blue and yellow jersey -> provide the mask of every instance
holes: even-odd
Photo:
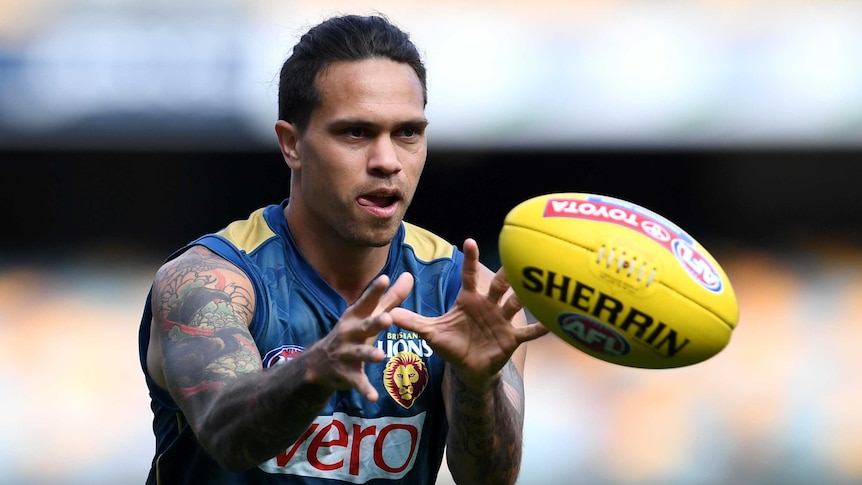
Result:
[[[200,446],[168,392],[156,385],[147,373],[146,358],[152,316],[148,299],[142,319],[139,338],[140,356],[151,398],[157,447],[147,484],[277,484],[389,483],[434,484],[441,463],[448,429],[441,393],[444,363],[419,335],[393,326],[378,336],[377,345],[387,356],[381,363],[366,363],[365,371],[381,397],[373,404],[354,390],[336,392],[320,415],[297,441],[273,458],[248,471],[237,473],[225,472]],[[263,359],[264,368],[283,364],[330,332],[347,307],[347,302],[316,273],[295,246],[283,214],[284,203],[256,210],[248,219],[232,223],[220,231],[194,240],[174,255],[194,245],[202,245],[244,270],[254,286],[256,309],[249,328]],[[381,272],[394,279],[405,271],[415,275],[415,287],[401,306],[426,316],[440,316],[451,307],[460,288],[463,254],[455,247],[434,234],[408,223],[402,223],[391,245],[388,261]]]

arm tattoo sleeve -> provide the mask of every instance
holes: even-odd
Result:
[[[524,402],[522,377],[511,361],[503,368],[501,381],[487,393],[476,393],[466,387],[450,372],[450,391],[451,423],[448,454],[450,465],[460,469],[458,474],[465,475],[473,483],[514,483],[519,473],[522,449],[522,431]]]
[[[171,394],[182,409],[202,445],[227,468],[238,469],[248,468],[281,452],[304,432],[332,394],[330,390],[304,383],[307,361],[296,358],[291,364],[263,371],[260,354],[247,327],[254,310],[253,293],[246,277],[230,264],[218,258],[205,258],[191,251],[159,270],[154,286],[153,305],[159,327],[166,379]]]
[[[189,399],[208,389],[223,386],[226,381],[245,373],[256,372],[260,369],[260,356],[247,328],[252,312],[251,290],[236,283],[242,277],[233,266],[219,260],[203,258],[191,251],[186,256],[167,266],[158,274],[154,286],[153,305],[160,326],[162,350],[165,356],[166,376],[171,391]]]

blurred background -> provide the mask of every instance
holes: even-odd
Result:
[[[550,335],[532,344],[528,355],[526,437],[521,484],[862,484],[862,253],[862,196],[862,3],[854,1],[578,0],[441,1],[420,5],[401,2],[187,0],[183,1],[0,0],[0,209],[0,394],[0,484],[143,484],[154,449],[148,398],[137,358],[137,324],[154,271],[173,248],[287,196],[288,173],[273,139],[278,69],[302,31],[333,13],[383,13],[411,34],[425,56],[429,72],[429,160],[409,218],[460,245],[466,236],[478,239],[485,264],[497,268],[496,236],[507,210],[526,198],[553,191],[585,191],[628,199],[664,215],[690,232],[724,265],[739,299],[742,317],[728,348],[709,361],[683,369],[651,371],[617,367],[580,354]],[[452,483],[444,469],[439,484]]]

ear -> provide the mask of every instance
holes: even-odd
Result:
[[[299,142],[300,133],[296,126],[283,120],[279,120],[275,125],[275,130],[277,134],[279,144],[283,157],[287,164],[292,169],[296,169],[300,167]]]

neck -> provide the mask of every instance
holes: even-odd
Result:
[[[336,234],[332,234],[327,228],[305,222],[301,216],[288,210],[289,206],[285,210],[286,219],[295,243],[304,257],[321,277],[344,298],[348,305],[354,303],[383,268],[388,258],[390,244],[380,247],[362,246],[345,240]]]

